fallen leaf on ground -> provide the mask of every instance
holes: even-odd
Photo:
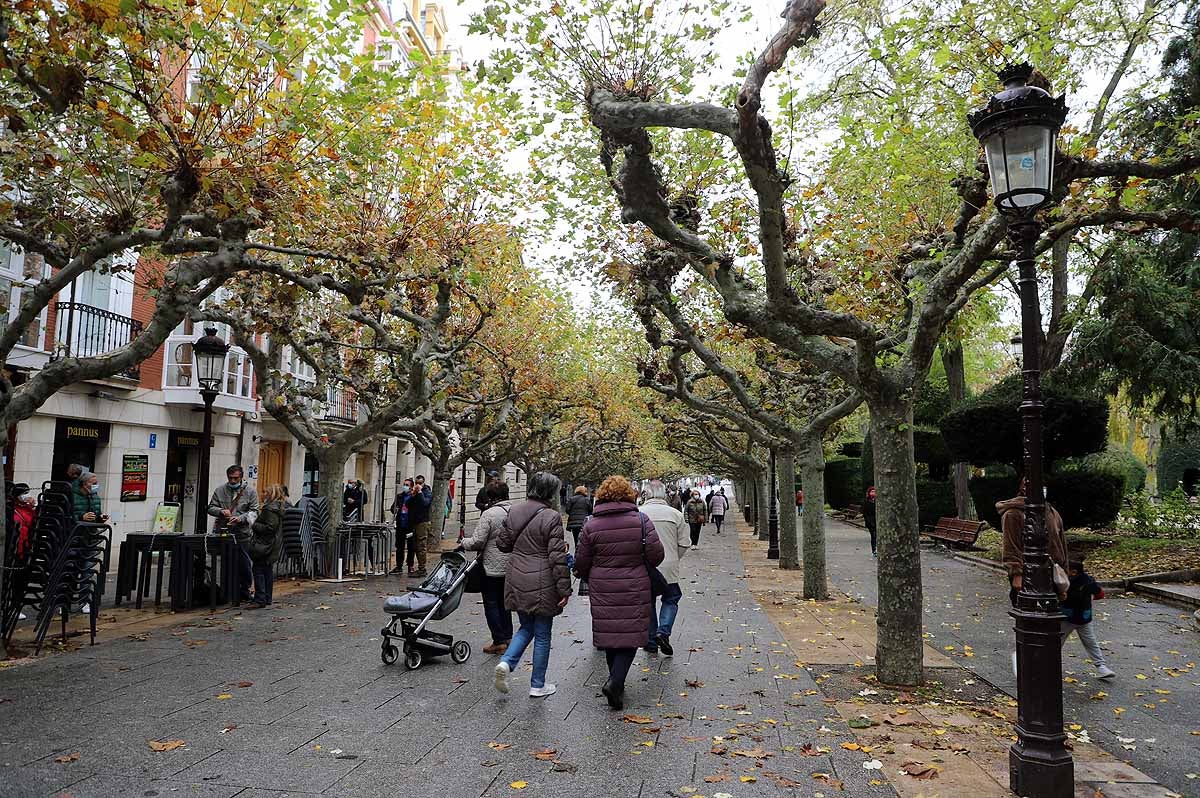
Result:
[[[552,772],[570,773],[574,774],[577,770],[577,767],[573,764],[560,761],[554,761],[552,768]]]
[[[233,698],[232,694],[227,693],[223,693],[216,696],[216,700],[227,700]]]
[[[486,760],[481,762],[481,766],[486,768],[495,767],[501,763],[497,760]]]
[[[869,718],[865,717],[858,717],[848,720],[848,727],[855,729],[865,729],[879,724]]]
[[[63,764],[80,760],[80,753],[76,752],[68,755],[57,756],[54,760],[57,763]]]
[[[505,750],[511,748],[512,744],[496,742],[492,741],[487,744],[490,749],[497,750]]]
[[[773,754],[759,747],[751,749],[739,750],[733,750],[733,756],[738,756],[742,757],[759,759],[773,756]]]
[[[823,754],[815,748],[812,744],[805,744],[799,749],[799,753],[803,756],[812,757],[820,756]]]
[[[851,742],[844,742],[839,746],[845,750],[854,751],[860,750],[861,746],[859,744]]]
[[[179,738],[165,741],[148,741],[149,748],[154,751],[159,752],[163,752],[175,750],[182,747],[187,743]]]
[[[557,749],[544,749],[537,751],[531,751],[530,754],[540,761],[551,761],[555,759],[557,755]]]
[[[708,776],[706,776],[702,779],[707,783],[720,783],[728,780],[728,774],[721,773]]]
[[[738,779],[743,783],[755,783],[758,779],[754,776],[742,776]]]
[[[699,680],[686,680],[685,683],[687,687],[697,689],[704,687],[704,682]]]
[[[819,772],[816,772],[811,774],[814,779],[828,785],[840,790],[844,790],[844,784],[841,780],[833,778],[831,774]]]
[[[924,780],[929,780],[937,778],[940,774],[940,770],[937,766],[915,761],[907,762],[902,765],[902,772],[907,775],[914,778]]]
[[[242,681],[237,683],[237,688],[248,688],[253,686],[253,682],[247,681]]]
[[[920,723],[920,719],[912,715],[905,714],[903,715],[898,714],[896,715],[885,715],[884,720],[885,725],[900,726],[912,725]]]
[[[625,722],[636,724],[649,724],[653,722],[652,718],[647,716],[630,714],[622,717]]]
[[[514,789],[521,790],[527,787],[528,783],[525,781],[513,781],[509,786]]]
[[[225,734],[237,728],[237,724],[230,724],[218,732],[220,734]]]

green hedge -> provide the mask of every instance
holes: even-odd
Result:
[[[1021,377],[1017,375],[1001,381],[979,396],[969,399],[943,417],[939,426],[953,458],[980,466],[1002,462],[1020,470],[1023,458],[1022,421],[1019,409],[1021,401]],[[1043,383],[1043,452],[1047,467],[1060,460],[1103,450],[1107,446],[1108,404],[1102,399],[1079,395],[1057,388],[1052,378]]]
[[[1072,458],[1064,461],[1057,466],[1057,472],[1064,473],[1083,471],[1110,473],[1120,478],[1123,483],[1123,495],[1132,495],[1144,489],[1147,476],[1147,469],[1136,456],[1119,447],[1111,447],[1105,451],[1093,453],[1083,458]]]
[[[1157,466],[1157,491],[1160,496],[1166,496],[1179,487],[1184,478],[1185,471],[1189,469],[1200,469],[1200,434],[1194,433],[1188,436],[1171,435],[1162,447]]]
[[[1110,526],[1115,520],[1120,509],[1124,483],[1120,476],[1101,471],[1076,471],[1047,475],[1047,498],[1060,513],[1067,528],[1102,528]],[[970,480],[969,487],[978,517],[999,530],[1000,519],[995,507],[996,502],[1012,498],[1017,494],[1018,478],[1014,476],[976,477]]]
[[[916,484],[916,493],[918,505],[919,523],[921,529],[931,526],[941,517],[955,517],[957,513],[954,491],[952,483],[931,480],[917,479]]]
[[[862,504],[866,492],[861,477],[861,460],[857,458],[830,458],[826,463],[824,478],[826,503],[836,509],[844,509],[851,504]]]

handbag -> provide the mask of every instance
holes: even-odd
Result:
[[[664,595],[668,587],[668,583],[662,573],[655,567],[649,564],[646,554],[646,547],[648,531],[646,523],[647,518],[643,513],[639,512],[641,524],[641,534],[642,556],[643,560],[650,582],[652,596],[659,596]]]

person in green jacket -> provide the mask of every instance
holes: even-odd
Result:
[[[95,473],[87,472],[79,477],[78,482],[72,493],[72,497],[75,520],[79,522],[100,523],[106,522],[110,517],[102,512],[99,491],[98,478]]]
[[[281,485],[272,485],[264,491],[259,512],[251,527],[251,536],[248,547],[252,563],[254,595],[249,605],[251,609],[263,608],[272,604],[273,582],[273,565],[278,560],[282,547],[282,525],[287,503],[285,493]]]

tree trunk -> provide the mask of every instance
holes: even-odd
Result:
[[[770,509],[769,476],[769,469],[762,468],[756,476],[756,528],[757,536],[760,541],[767,541],[769,537],[769,513]]]
[[[434,480],[432,488],[432,503],[430,507],[430,519],[433,530],[440,538],[445,528],[446,514],[446,503],[449,492],[449,481],[454,478],[453,469],[435,468],[434,473]]]
[[[824,600],[828,598],[824,520],[824,479],[825,461],[822,440],[811,441],[801,452],[801,474],[805,508],[802,515],[803,537],[803,594],[806,599]]]
[[[870,428],[874,451],[874,471],[877,494],[878,583],[877,641],[876,668],[878,681],[891,685],[913,686],[923,684],[922,654],[923,650],[922,627],[923,617],[922,584],[917,505],[915,495],[915,474],[911,400],[893,398],[889,400],[878,400],[870,404]]]
[[[966,399],[965,358],[961,343],[957,341],[945,341],[941,349],[942,361],[947,376],[950,407],[955,408]],[[969,464],[964,462],[953,463],[952,475],[957,515],[961,518],[974,520],[976,516],[972,498],[969,491]]]
[[[780,553],[779,568],[786,570],[796,570],[800,568],[800,556],[797,523],[797,514],[794,500],[795,488],[795,452],[790,449],[780,449],[777,458],[777,479],[780,505],[779,510],[779,545]]]
[[[330,533],[343,521],[343,508],[342,504],[345,478],[345,468],[350,452],[339,447],[333,447],[315,451],[319,466],[320,496],[328,501],[331,528]]]
[[[0,596],[4,595],[8,578],[7,572],[4,566],[7,554],[7,539],[8,535],[7,524],[7,486],[5,476],[2,469],[0,469]],[[7,448],[8,441],[7,432],[8,428],[4,427],[0,434],[0,452]],[[8,657],[3,634],[0,634],[0,662]]]

